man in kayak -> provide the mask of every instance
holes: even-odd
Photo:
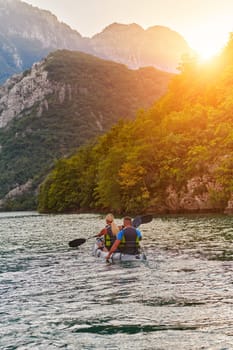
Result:
[[[95,236],[98,237],[104,236],[104,241],[105,242],[101,241],[98,243],[98,247],[104,251],[109,251],[114,243],[116,239],[116,236],[120,229],[119,228],[114,221],[114,217],[113,214],[109,213],[106,217],[105,219],[106,221],[106,225],[100,232],[100,233]]]
[[[132,219],[128,216],[124,218],[123,225],[123,229],[122,229],[117,233],[116,238],[116,239],[107,256],[106,255],[106,259],[107,261],[116,250],[117,250],[124,254],[135,255],[139,253],[139,242],[142,238],[141,232],[137,229],[132,226]]]

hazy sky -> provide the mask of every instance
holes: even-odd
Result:
[[[216,52],[224,46],[229,36],[229,32],[233,31],[233,0],[26,0],[24,1],[38,7],[49,10],[57,16],[59,20],[69,24],[72,28],[77,30],[82,36],[91,36],[101,31],[108,25],[114,22],[127,24],[132,23],[136,23],[140,25],[145,29],[151,26],[158,25],[164,25],[180,33],[188,42],[190,46],[206,56]]]

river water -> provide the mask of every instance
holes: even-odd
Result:
[[[96,349],[114,350],[118,349],[185,350],[203,349],[220,350],[233,349],[233,216],[179,216],[155,217],[151,223],[140,226],[144,238],[143,243],[148,260],[144,262],[118,263],[110,265],[93,257],[91,253],[94,238],[90,239],[76,250],[68,247],[68,240],[90,237],[104,226],[104,217],[95,214],[65,215],[40,215],[34,212],[0,213],[0,237],[1,241],[0,270],[0,350],[11,350]]]

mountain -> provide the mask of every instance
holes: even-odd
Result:
[[[135,68],[146,66],[154,66],[162,70],[176,72],[179,63],[183,54],[192,52],[181,35],[174,31],[162,26],[155,26],[145,30],[136,24],[127,25],[114,23],[106,28],[101,33],[96,35],[91,39],[90,44],[93,53],[98,56],[126,64],[128,67]]]
[[[0,206],[5,209],[22,209],[35,207],[35,190],[43,178],[59,158],[70,155],[80,146],[111,128],[119,119],[133,119],[137,110],[141,108],[147,108],[166,91],[173,74],[159,71],[151,67],[132,70],[121,64],[108,61],[80,52],[60,50],[51,54],[39,63],[35,63],[32,68],[7,80],[0,88]],[[122,139],[128,135],[122,134]]]
[[[107,27],[100,33],[90,38],[83,37],[76,31],[71,29],[68,25],[59,22],[53,14],[49,12],[32,6],[19,0],[0,0],[0,83],[4,82],[7,78],[15,73],[21,72],[30,67],[36,62],[46,57],[48,53],[60,49],[78,50],[98,56],[98,57],[111,60],[125,64],[130,68],[137,68],[150,65],[163,70],[171,72],[175,72],[183,54],[190,53],[191,51],[187,43],[180,34],[165,27],[159,26],[155,26],[145,30],[136,24],[127,25],[114,23]]]

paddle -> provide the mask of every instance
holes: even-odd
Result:
[[[153,217],[152,215],[143,215],[135,217],[132,223],[135,228],[139,227],[142,224],[148,223],[152,221]],[[87,240],[98,236],[95,236],[97,235],[86,238],[81,238],[75,239],[71,241],[68,242],[68,245],[73,248],[79,247],[80,245],[84,244]]]
[[[142,224],[148,223],[152,221],[153,217],[154,216],[147,214],[149,215],[143,215],[135,217],[132,223],[132,225],[136,228],[140,226]]]
[[[68,245],[73,248],[75,248],[83,244],[88,240],[92,238],[97,237],[96,235],[94,236],[92,236],[85,239],[85,238],[74,239],[74,240],[68,242]]]

